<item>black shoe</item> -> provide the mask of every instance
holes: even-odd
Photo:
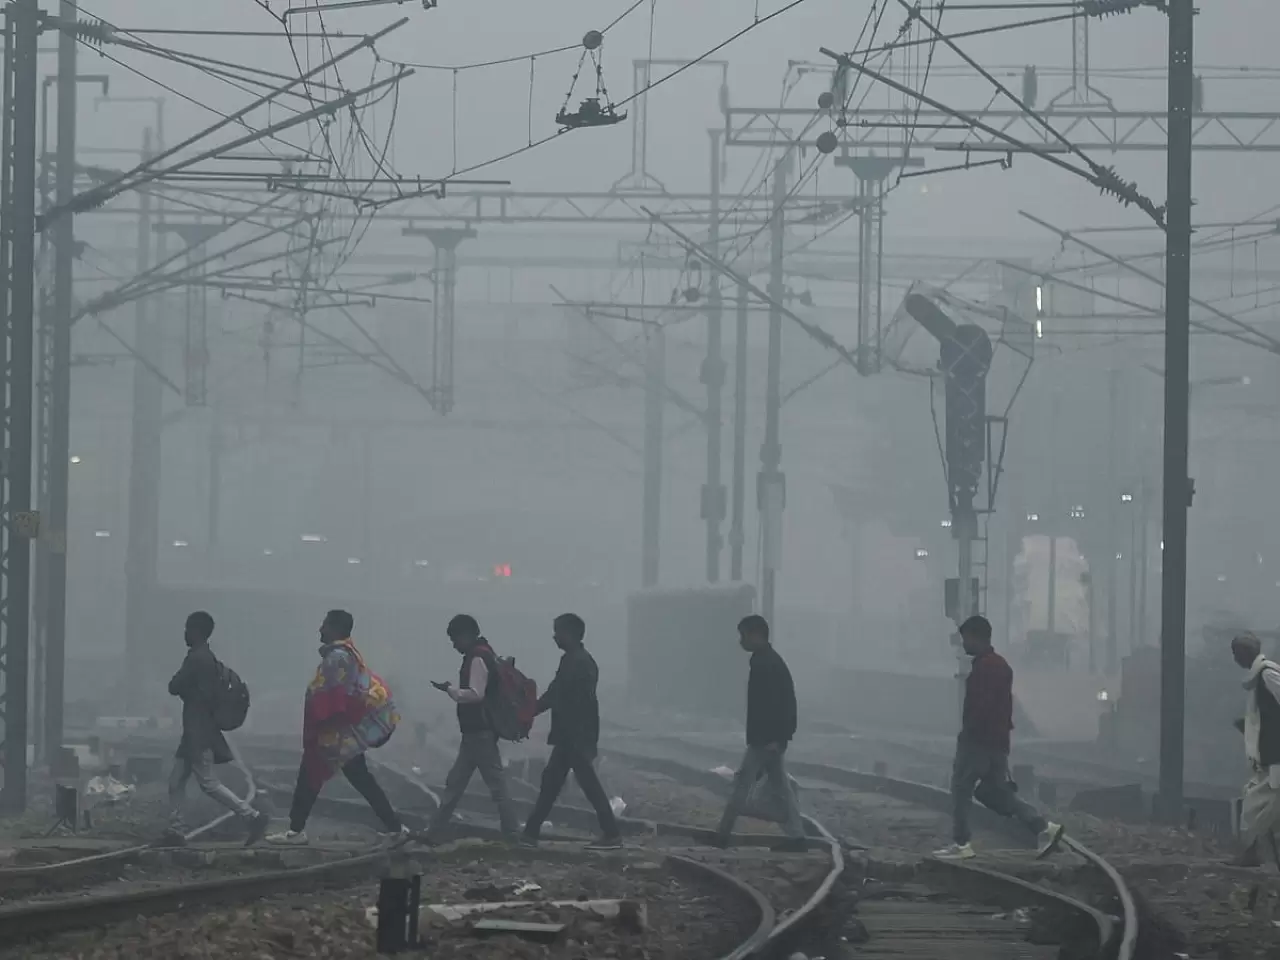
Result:
[[[715,848],[724,850],[729,849],[732,845],[732,841],[731,836],[718,834],[714,834],[708,844]]]
[[[809,849],[808,840],[805,838],[787,838],[775,845],[775,850],[779,852],[786,852],[790,853],[805,852]]]
[[[514,841],[519,847],[529,849],[536,849],[539,845],[539,838],[528,835],[522,835]]]
[[[621,836],[603,836],[587,844],[585,850],[601,851],[618,850],[623,849],[623,844]]]

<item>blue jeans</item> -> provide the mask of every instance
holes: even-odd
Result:
[[[961,846],[970,842],[971,834],[968,818],[971,801],[976,798],[983,805],[1002,816],[1017,820],[1037,835],[1047,828],[1047,822],[1033,807],[1019,796],[1009,776],[1008,753],[1001,750],[960,740],[957,744],[951,780],[951,790],[953,805],[953,841]]]

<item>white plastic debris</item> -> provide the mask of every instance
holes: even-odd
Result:
[[[518,897],[524,896],[527,894],[540,891],[542,888],[539,884],[529,881],[524,881],[517,884],[512,891],[512,895]]]
[[[109,775],[92,777],[86,784],[86,793],[110,802],[118,802],[131,797],[136,791],[136,787],[130,784],[126,784]]]
[[[422,769],[418,766],[412,766],[411,769],[412,774],[416,777],[420,777],[422,774]]]
[[[610,807],[615,817],[622,817],[627,808],[626,802],[619,796],[615,796],[610,799]]]
[[[735,771],[731,768],[725,765],[722,765],[715,767],[710,771],[726,779],[731,780],[735,777]]]

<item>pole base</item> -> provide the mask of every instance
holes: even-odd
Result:
[[[1185,827],[1185,802],[1181,795],[1174,797],[1157,792],[1152,798],[1152,820],[1156,823],[1177,828]]]

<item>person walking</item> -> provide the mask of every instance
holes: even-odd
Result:
[[[320,664],[304,695],[303,754],[291,803],[288,830],[268,837],[268,842],[285,845],[307,844],[306,823],[323,786],[338,770],[364,798],[384,828],[381,839],[394,842],[408,838],[408,833],[368,766],[365,754],[388,743],[400,719],[386,684],[369,670],[351,638],[354,622],[352,615],[345,610],[330,610],[320,627]]]
[[[1260,640],[1252,634],[1242,634],[1231,641],[1234,661],[1249,673],[1243,684],[1245,691],[1245,716],[1235,724],[1245,737],[1245,750],[1252,774],[1244,789],[1240,815],[1240,853],[1234,862],[1239,866],[1252,867],[1261,866],[1260,845],[1264,837],[1268,840],[1272,857],[1280,869],[1280,851],[1277,847],[1275,831],[1280,828],[1280,665],[1263,655]]]
[[[785,661],[771,644],[769,623],[760,615],[749,615],[738,624],[740,646],[751,654],[747,692],[746,749],[734,779],[733,788],[716,832],[715,841],[718,846],[729,846],[734,825],[758,780],[763,776],[772,792],[784,803],[783,827],[787,836],[785,849],[804,850],[807,845],[798,803],[785,769],[785,752],[797,729],[797,703],[793,679]]]
[[[1056,850],[1064,834],[1063,825],[1048,821],[1019,796],[1009,774],[1009,757],[1013,724],[1013,672],[1009,664],[992,647],[992,626],[984,616],[972,616],[959,629],[964,652],[972,658],[972,668],[966,680],[961,729],[958,735],[951,780],[953,815],[953,843],[933,854],[939,859],[966,860],[977,856],[971,842],[969,819],[971,802],[975,797],[985,806],[1003,816],[1020,822],[1039,839],[1038,857],[1044,857]]]
[[[485,703],[497,695],[499,681],[496,655],[483,636],[475,617],[460,613],[449,622],[446,632],[454,648],[462,657],[458,682],[432,682],[433,686],[447,694],[456,703],[456,713],[461,739],[456,759],[448,774],[439,806],[426,831],[426,841],[433,842],[450,820],[474,773],[479,771],[498,810],[502,834],[513,843],[518,838],[519,824],[517,813],[509,793],[497,735]]]
[[[184,631],[187,653],[180,668],[170,681],[168,687],[169,694],[182,699],[182,732],[168,786],[169,806],[169,825],[162,842],[167,845],[182,845],[186,838],[185,811],[187,781],[194,777],[202,792],[240,817],[249,826],[246,846],[254,844],[265,835],[269,819],[221,783],[214,766],[231,762],[233,757],[225,736],[216,721],[214,712],[220,684],[221,667],[209,644],[215,627],[213,618],[208,612],[196,611],[187,618]]]
[[[250,847],[265,836],[269,818],[223,786],[214,765],[233,762],[232,751],[214,716],[222,668],[209,645],[214,629],[214,618],[204,611],[198,611],[188,616],[182,639],[187,645],[187,655],[169,683],[169,695],[182,698],[182,738],[174,755],[173,771],[169,777],[169,825],[162,842],[169,846],[186,844],[187,781],[193,777],[203,793],[241,818],[248,827],[248,838],[243,844]]]
[[[618,822],[594,766],[598,748],[600,722],[597,689],[599,672],[595,660],[585,647],[585,622],[576,614],[566,613],[553,620],[553,642],[563,652],[555,676],[537,703],[537,714],[551,711],[551,726],[548,738],[552,751],[543,771],[538,797],[525,826],[521,841],[523,846],[536,846],[542,826],[558,798],[571,770],[584,795],[595,810],[602,833],[587,849],[617,849],[623,846]]]

